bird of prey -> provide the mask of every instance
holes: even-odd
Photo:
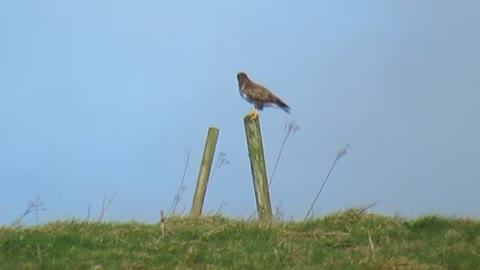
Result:
[[[253,111],[246,115],[253,119],[258,118],[258,110],[262,110],[264,106],[269,106],[278,107],[289,113],[290,107],[271,92],[265,87],[257,83],[250,80],[247,75],[243,72],[239,72],[237,75],[237,79],[239,84],[239,91],[241,96],[249,102],[254,105]]]

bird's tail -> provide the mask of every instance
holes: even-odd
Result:
[[[278,99],[277,103],[279,107],[285,111],[285,112],[290,113],[290,108],[287,104],[282,101],[283,100]]]

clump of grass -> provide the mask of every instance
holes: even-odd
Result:
[[[372,214],[360,209],[351,209],[304,221],[276,222],[268,224],[232,219],[221,216],[208,216],[197,219],[191,219],[172,216],[165,225],[165,232],[161,233],[160,224],[87,222],[72,221],[54,222],[45,225],[21,228],[0,227],[0,269],[480,269],[480,222],[476,220],[430,216],[407,220],[399,220],[391,217]]]
[[[429,216],[424,216],[412,221],[408,222],[407,223],[411,230],[418,232],[422,232],[437,233],[448,229],[453,225],[450,218],[448,218],[440,216],[432,215],[427,215]]]

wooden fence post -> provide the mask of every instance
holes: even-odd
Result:
[[[201,215],[209,177],[214,156],[216,145],[218,138],[219,132],[218,128],[210,127],[208,131],[207,137],[203,154],[203,156],[198,175],[197,183],[196,188],[194,195],[190,216],[193,217],[198,217]]]
[[[269,192],[267,176],[264,155],[263,145],[260,126],[258,117],[252,120],[248,115],[244,117],[244,122],[249,155],[251,168],[254,187],[258,214],[261,221],[270,221],[272,218],[272,212]]]

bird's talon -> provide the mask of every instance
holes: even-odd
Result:
[[[253,110],[246,115],[251,119],[249,120],[253,120],[258,119],[259,115],[258,116],[258,111],[254,109],[255,110]]]

